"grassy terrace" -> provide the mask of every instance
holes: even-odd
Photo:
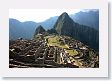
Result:
[[[75,50],[70,49],[66,49],[69,48],[67,44],[61,45],[59,41],[60,37],[58,36],[52,36],[48,37],[45,38],[48,38],[48,45],[53,46],[57,46],[65,49],[66,53],[67,52],[71,55],[77,55],[79,53]]]
[[[65,50],[71,55],[77,55],[79,53],[75,50],[69,49],[71,50]]]

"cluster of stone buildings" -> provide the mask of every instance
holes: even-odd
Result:
[[[69,38],[71,37],[64,36],[60,36],[60,40],[62,44],[64,44],[68,45],[68,48],[71,49],[75,50],[79,53],[76,55],[71,55],[68,53],[67,53],[65,49],[57,46],[49,46],[47,45],[47,41],[42,39],[36,40],[27,40],[19,39],[15,41],[14,40],[10,40],[9,43],[9,67],[12,68],[28,68],[32,67],[45,68],[61,68],[66,67],[71,68],[88,67],[99,67],[99,53],[85,45],[79,41]]]
[[[76,50],[78,53],[77,55],[71,55],[73,56],[69,55],[68,58],[71,58],[76,60],[81,64],[77,66],[85,67],[88,68],[86,67],[90,68],[88,67],[94,67],[92,68],[97,67],[95,68],[99,67],[99,52],[98,52],[93,49],[92,49],[86,45],[85,45],[79,41],[66,36],[62,36],[63,39],[66,45],[67,44],[68,45],[70,49]],[[72,63],[76,63],[74,62],[76,61],[72,62]]]
[[[47,44],[45,40],[38,40],[40,41],[34,40],[24,40],[20,39],[15,41],[10,40],[9,43],[9,67],[12,68],[26,68],[26,67],[28,68],[32,67],[45,68],[43,67],[50,68],[66,67],[76,67],[76,66],[69,64],[66,63],[68,62],[62,61],[66,58],[62,55],[61,57],[61,53],[65,52],[64,51],[63,49],[56,46],[47,46]]]

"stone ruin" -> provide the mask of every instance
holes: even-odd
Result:
[[[10,40],[9,43],[9,68],[28,68],[33,67],[42,68],[46,67],[47,68],[52,68],[65,67],[69,67],[74,68],[72,67],[77,67],[79,66],[75,66],[68,63],[66,64],[62,63],[62,61],[60,59],[63,57],[60,57],[60,52],[61,54],[62,49],[55,46],[47,46],[45,42],[46,41],[40,40],[42,41],[28,40],[18,40],[14,41]]]

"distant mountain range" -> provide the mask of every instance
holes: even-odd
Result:
[[[36,28],[40,25],[41,25],[47,30],[51,28],[52,28],[56,21],[58,17],[56,16],[54,17],[52,17],[48,19],[43,22],[39,22],[39,23],[31,21],[21,22],[19,20],[10,18],[9,21],[9,32],[10,30],[9,34],[9,38],[12,39],[17,39],[21,37],[22,38],[27,39],[31,39],[33,36]]]
[[[25,22],[21,22],[15,19],[9,19],[9,38],[12,39],[24,38],[25,39],[31,39],[33,37],[33,33],[35,30],[37,26],[37,23],[30,21]]]
[[[80,24],[92,27],[98,30],[99,30],[99,11],[97,10],[93,11],[91,11],[85,12],[81,11],[75,14],[70,15],[71,18],[76,22]]]
[[[21,37],[25,39],[31,39],[33,36],[36,29],[39,25],[42,25],[46,31],[47,30],[53,28],[55,23],[56,23],[56,22],[58,18],[58,16],[54,16],[56,17],[52,17],[48,19],[43,22],[35,22],[31,21],[21,22],[15,19],[11,19],[10,17],[9,22],[9,38],[12,39],[17,39]],[[83,11],[79,12],[75,14],[70,15],[70,16],[73,20],[74,21],[78,23],[83,25],[90,26],[90,27],[95,29],[98,30],[99,30],[99,12],[97,11],[95,11],[81,12]]]

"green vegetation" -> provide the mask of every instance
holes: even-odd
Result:
[[[65,50],[71,55],[77,55],[79,53],[75,50],[69,49]]]
[[[58,46],[64,49],[69,48],[65,45],[60,45]]]
[[[44,38],[48,38],[48,45],[53,46],[57,46],[62,48],[66,50],[65,51],[69,53],[71,55],[77,55],[79,53],[77,51],[72,49],[67,49],[70,47],[66,44],[63,45],[59,42],[60,38],[59,36],[49,36],[51,37],[46,37]]]
[[[48,38],[48,41],[48,45],[53,46],[57,46],[63,48],[67,48],[69,47],[65,44],[62,45],[59,41],[60,37],[59,39],[59,36],[53,36],[49,37],[50,38],[46,37],[46,38]]]
[[[59,37],[57,36],[52,37],[54,36],[52,36],[48,38],[48,45],[57,46],[59,45]]]

